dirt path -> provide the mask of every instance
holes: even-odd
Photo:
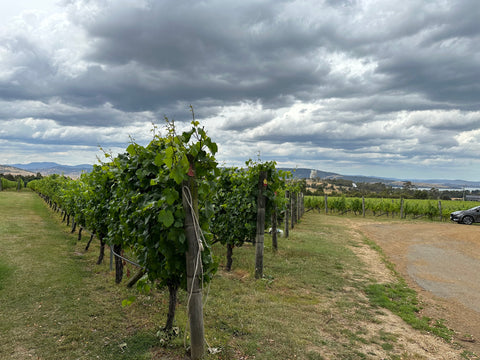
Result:
[[[380,246],[389,260],[395,264],[396,268],[412,287],[418,291],[421,301],[429,305],[422,310],[422,315],[438,319],[445,319],[445,324],[457,332],[456,340],[475,353],[480,353],[480,226],[468,226],[451,223],[403,222],[369,222],[352,220],[352,227],[361,232]]]

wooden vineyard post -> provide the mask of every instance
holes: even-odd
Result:
[[[296,204],[295,215],[295,222],[298,224],[300,217],[300,193],[296,193],[295,204]]]
[[[194,218],[198,219],[198,197],[194,175],[187,180],[183,182],[182,200],[185,211],[184,229],[188,245],[188,249],[186,253],[186,272],[187,276],[188,310],[191,338],[191,359],[194,360],[200,359],[204,354],[204,346],[205,342],[204,335],[203,309],[201,279],[203,275],[203,271],[201,257],[201,239],[197,238],[196,224]]]
[[[324,199],[325,205],[325,214],[328,214],[328,197],[325,193]]]
[[[113,251],[114,253],[113,246],[114,245],[110,245],[110,263],[109,268],[111,272],[113,270],[114,256]],[[102,258],[103,260],[103,257]]]
[[[404,215],[404,200],[405,199],[401,198],[401,207],[400,214],[400,218],[403,219]]]
[[[302,208],[301,217],[302,215],[302,218],[305,213],[305,197],[303,191],[301,194],[301,210]]]
[[[263,277],[263,263],[264,243],[265,221],[265,216],[266,198],[264,194],[264,189],[267,185],[267,171],[261,171],[259,175],[258,189],[257,206],[257,213],[256,236],[256,241],[255,264],[255,278],[258,279]]]
[[[298,223],[301,217],[301,193],[299,192],[296,197],[296,222]]]
[[[285,228],[284,230],[285,234],[285,238],[288,238],[289,234],[289,211],[290,207],[289,202],[290,195],[289,197],[289,192],[287,189],[285,192],[285,196],[288,200],[287,201],[287,205],[285,211]]]
[[[115,281],[118,285],[122,280],[123,276],[123,264],[122,259],[118,256],[114,256],[115,260]],[[113,244],[113,250],[112,254],[115,255],[121,255],[122,250],[122,246],[117,244]]]
[[[294,225],[296,222],[296,193],[290,193],[290,197],[291,213],[291,229],[294,229]]]
[[[438,202],[439,216],[439,220],[442,221],[442,207],[440,199]]]
[[[277,211],[276,206],[275,206],[271,216],[271,220],[272,224],[271,228],[272,240],[272,247],[274,251],[277,251],[278,250],[277,231]]]
[[[363,195],[362,197],[362,212],[364,218],[365,216],[365,199]]]

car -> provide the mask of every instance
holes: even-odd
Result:
[[[475,222],[480,222],[480,206],[477,206],[470,209],[452,212],[450,215],[450,220],[451,220],[460,224],[463,224],[470,225]]]

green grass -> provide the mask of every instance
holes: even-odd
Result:
[[[10,267],[5,264],[1,262],[0,263],[0,290],[2,290],[4,288],[5,284],[8,280],[10,276],[11,271]]]
[[[398,336],[382,329],[379,307],[416,315],[416,295],[400,281],[390,284],[377,284],[372,281],[364,265],[351,250],[360,240],[353,240],[348,228],[338,218],[308,213],[292,232],[289,239],[279,238],[279,252],[273,253],[268,235],[265,239],[264,279],[254,279],[254,246],[249,244],[234,250],[233,270],[229,273],[223,270],[226,250],[217,244],[213,249],[220,262],[220,269],[210,286],[204,309],[206,339],[211,347],[219,349],[219,353],[206,355],[205,359],[374,359],[381,355],[391,359],[404,359],[405,350]],[[99,245],[93,245],[87,253],[83,250],[86,238],[76,245],[76,234],[70,234],[67,226],[33,192],[0,192],[0,331],[3,340],[0,344],[0,358],[17,359],[33,358],[48,359],[183,359],[185,352],[183,341],[186,323],[186,294],[180,291],[175,325],[180,328],[180,337],[162,344],[156,333],[165,322],[168,304],[168,294],[157,290],[147,295],[139,295],[133,290],[127,290],[124,284],[114,285],[114,273],[108,270],[108,251],[105,265],[95,265]],[[131,306],[121,307],[121,301],[135,294],[138,298]],[[418,327],[424,332],[434,327]]]
[[[420,310],[416,292],[408,287],[403,280],[393,284],[372,284],[366,287],[366,292],[369,297],[372,304],[381,307],[388,309],[403,319],[407,323],[411,325],[415,329],[431,332],[448,341],[451,341],[454,334],[452,330],[446,327],[441,320],[432,321],[432,319],[427,317],[419,317],[418,313]]]
[[[156,342],[153,331],[147,332],[141,327],[135,328],[133,309],[123,309],[120,304],[127,292],[124,288],[115,286],[111,275],[104,266],[97,267],[94,260],[96,256],[93,251],[84,255],[75,244],[76,236],[68,234],[68,228],[60,223],[58,214],[52,213],[38,196],[28,191],[0,193],[0,242],[2,250],[0,257],[0,332],[3,340],[0,344],[0,359],[22,359],[31,357],[45,359],[150,359],[150,349]],[[132,343],[123,350],[118,345],[125,342]],[[137,315],[145,316],[144,312]]]

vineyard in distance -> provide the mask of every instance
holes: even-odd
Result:
[[[451,211],[469,208],[478,203],[450,200],[460,194],[435,189],[419,190],[407,181],[401,189],[378,183],[355,184],[346,180],[315,181],[294,179],[290,173],[278,169],[274,161],[248,160],[243,168],[220,168],[215,159],[218,147],[195,119],[192,108],[191,128],[179,134],[173,122],[167,120],[166,135],[156,135],[146,147],[132,142],[118,157],[106,153],[104,161],[76,179],[56,174],[47,176],[1,175],[0,210],[0,244],[4,250],[0,257],[0,302],[9,304],[8,313],[19,313],[13,320],[2,312],[0,329],[6,338],[0,348],[0,357],[11,358],[67,359],[88,358],[115,359],[299,359],[394,359],[425,358],[425,354],[449,354],[451,359],[470,358],[470,353],[453,344],[453,331],[439,321],[421,315],[417,295],[385,262],[375,245],[345,225],[344,216],[384,221],[410,219],[447,220]],[[33,305],[7,300],[19,292],[13,286],[29,276],[24,262],[55,279],[54,284],[40,283],[20,287],[24,301],[33,300]],[[376,259],[385,276],[380,276],[358,257],[358,249]],[[57,277],[63,268],[72,268],[68,281]],[[81,315],[72,304],[86,303]],[[41,257],[40,253],[53,251],[58,257]],[[45,288],[61,294],[59,302]],[[30,340],[33,335],[41,336],[45,341]],[[77,290],[66,282],[78,284]],[[26,224],[39,227],[32,231]],[[106,290],[107,282],[115,290]]]

